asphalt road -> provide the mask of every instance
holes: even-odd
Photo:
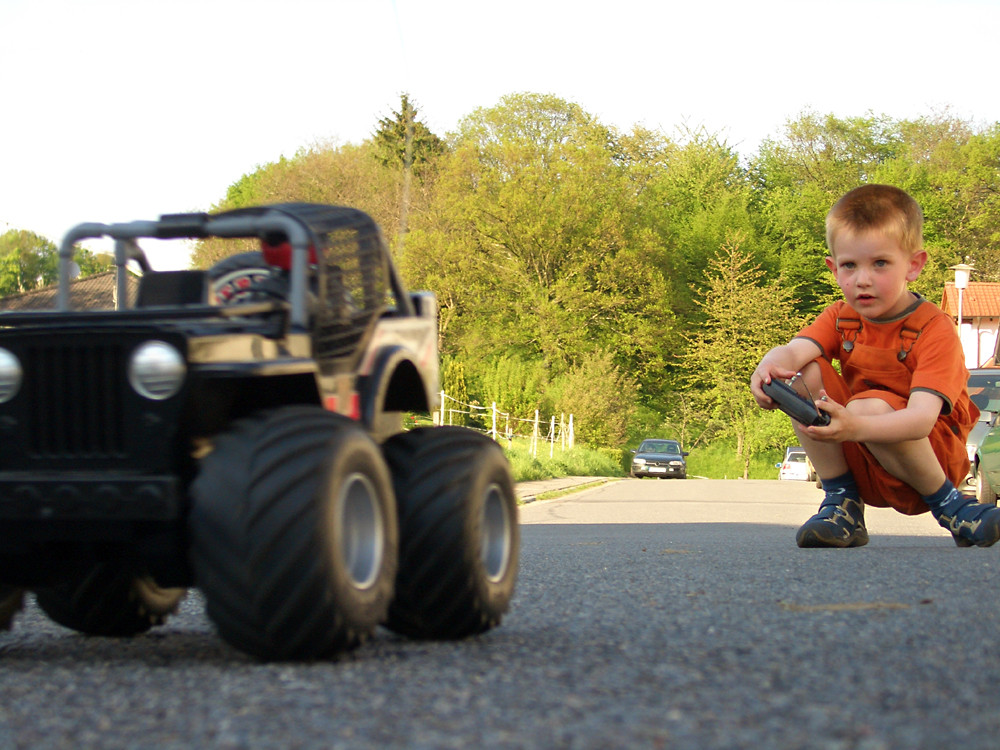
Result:
[[[8,634],[0,634],[0,748],[206,748],[859,748],[995,748],[1000,746],[1000,602],[995,592],[1000,571],[1000,549],[960,549],[927,517],[907,518],[879,509],[869,510],[870,545],[854,550],[798,550],[793,531],[818,505],[819,491],[804,482],[623,480],[563,498],[523,505],[521,573],[515,602],[503,625],[485,636],[461,642],[415,643],[381,631],[375,641],[334,663],[261,665],[221,644],[193,594],[179,615],[149,635],[129,640],[85,638],[47,622],[31,604]]]

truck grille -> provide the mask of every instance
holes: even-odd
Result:
[[[125,447],[122,400],[125,384],[125,354],[120,344],[92,341],[61,341],[57,343],[34,342],[28,346],[26,353],[24,390],[30,409],[25,451],[31,458],[110,458],[124,456]]]

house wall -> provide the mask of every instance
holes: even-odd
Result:
[[[1000,318],[977,317],[968,321],[964,320],[959,334],[965,356],[965,365],[969,369],[994,366],[994,357],[1000,325]]]

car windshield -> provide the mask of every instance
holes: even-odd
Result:
[[[786,457],[786,462],[806,462],[806,453],[795,453],[791,453]]]
[[[680,447],[678,442],[669,440],[647,440],[642,442],[639,448],[639,452],[645,453],[664,454],[680,454]]]
[[[969,377],[968,389],[971,399],[981,411],[1000,412],[1000,368],[994,373],[974,373]]]

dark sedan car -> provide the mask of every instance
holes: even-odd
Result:
[[[685,458],[689,453],[682,450],[678,441],[666,439],[647,439],[642,441],[632,460],[630,476],[637,477],[649,476],[662,478],[669,477],[685,479],[687,475],[687,468]]]

